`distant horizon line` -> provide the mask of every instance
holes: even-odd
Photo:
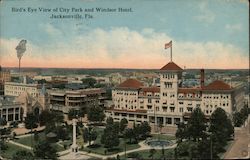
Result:
[[[25,69],[83,69],[98,70],[98,69],[103,70],[110,70],[114,69],[119,70],[127,70],[125,69],[130,70],[160,70],[160,67],[159,69],[155,68],[87,68],[75,67],[69,68],[71,67],[21,67],[22,70],[22,68]],[[230,69],[224,68],[206,68],[203,67],[199,68],[186,68],[182,70],[197,70],[201,69],[212,70],[249,70],[249,68],[228,68]],[[18,69],[18,67],[4,67],[0,65],[2,67],[0,68],[5,68]]]

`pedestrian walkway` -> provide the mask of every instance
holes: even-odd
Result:
[[[230,148],[227,151],[224,156],[224,159],[249,159],[250,157],[249,143],[250,141],[250,127],[249,123],[250,117],[249,115],[246,125],[242,127],[239,129],[235,130],[235,138],[234,142]]]
[[[21,147],[29,150],[31,150],[33,149],[29,146],[24,145],[13,141],[11,140],[7,142]]]
[[[79,159],[96,158],[105,159],[113,157],[115,158],[118,156],[116,155],[123,156],[125,153],[124,151],[110,155],[102,155],[93,153],[89,153],[84,151],[79,151],[77,155],[75,155],[71,153],[70,153],[67,155],[65,155],[58,158],[62,160],[67,159],[75,159],[79,160]],[[126,152],[126,154],[133,153],[131,152],[136,152],[145,150],[149,150],[153,148],[156,149],[163,149],[160,147],[152,147],[146,144],[145,145],[145,141],[143,141],[139,143],[140,148],[135,149],[127,151]],[[169,146],[164,148],[165,149],[169,149],[174,148],[178,145],[176,144],[174,144]],[[84,146],[87,147],[87,145]]]

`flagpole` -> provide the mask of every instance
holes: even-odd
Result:
[[[170,52],[171,58],[171,63],[172,61],[172,44],[171,46]]]

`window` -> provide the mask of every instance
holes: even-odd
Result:
[[[150,105],[147,106],[148,109],[152,109],[152,106]]]
[[[152,103],[152,100],[150,99],[148,99],[148,103]]]
[[[192,112],[193,108],[191,107],[187,107],[187,110],[190,112]]]
[[[166,123],[168,124],[172,124],[172,118],[166,118]]]
[[[179,108],[179,111],[182,112],[183,112],[183,108]]]
[[[157,105],[156,110],[157,111],[159,111],[159,107]]]
[[[176,107],[170,107],[170,111],[173,112],[174,112],[175,108]]]

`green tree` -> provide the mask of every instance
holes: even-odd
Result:
[[[96,82],[97,81],[93,78],[85,78],[81,80],[83,81],[82,82],[83,84],[88,86],[89,87],[93,88],[95,86]]]
[[[37,117],[35,117],[32,113],[28,113],[26,118],[25,119],[24,124],[25,122],[25,127],[28,129],[36,128],[38,126],[37,121]]]
[[[103,108],[98,106],[93,106],[92,108],[91,106],[91,110],[90,108],[87,115],[89,121],[94,122],[102,122],[104,120],[105,116]]]
[[[39,116],[39,122],[41,126],[43,126],[50,122],[51,120],[52,119],[53,119],[52,115],[49,110],[43,110]]]
[[[149,126],[148,122],[143,122],[141,123],[139,129],[140,127],[139,131],[140,129],[140,136],[142,139],[146,139],[150,134],[151,130],[150,124]]]
[[[175,135],[176,135],[177,140],[178,142],[182,142],[183,140],[188,138],[188,130],[187,125],[185,125],[182,121],[178,126],[178,128]]]
[[[95,141],[97,138],[97,132],[94,128],[90,127],[86,128],[85,128],[83,132],[83,137],[84,141],[89,143],[89,147],[91,145],[91,141]]]
[[[101,138],[101,143],[104,144],[104,147],[110,149],[110,150],[119,145],[120,141],[119,142],[118,132],[114,130],[116,130],[116,128],[114,124],[109,124],[111,125],[106,125],[106,129],[105,127],[104,132]]]
[[[123,133],[126,128],[128,124],[128,122],[126,118],[122,118],[124,119],[121,119],[120,124],[120,128],[119,126],[120,132],[121,133]]]
[[[34,151],[34,153],[36,158],[45,159],[50,159],[54,160],[58,158],[57,157],[56,149],[53,147],[51,145],[48,141],[41,141],[35,146]]]
[[[70,109],[68,113],[68,119],[71,120],[75,118],[77,118],[78,114],[78,110],[74,109]]]
[[[113,125],[113,121],[114,122],[112,117],[108,117],[106,120],[106,124],[109,125]]]
[[[16,152],[15,153],[12,157],[12,159],[17,160],[34,160],[35,158],[32,153],[25,150],[21,150]]]
[[[124,130],[124,137],[128,139],[129,139],[129,143],[131,144],[132,142],[132,138],[133,140],[135,133],[134,135],[134,130],[132,128],[128,128]]]
[[[211,118],[211,122],[209,130],[212,134],[213,136],[212,141],[213,141],[215,145],[217,141],[218,145],[217,144],[218,149],[216,150],[220,150],[223,151],[224,146],[227,144],[227,141],[231,136],[234,132],[234,128],[232,124],[230,119],[228,117],[225,111],[221,108],[218,108],[212,113]]]
[[[235,112],[233,115],[233,120],[234,126],[239,127],[243,124],[243,120],[242,115],[240,112]]]
[[[195,141],[198,141],[206,137],[206,132],[205,134],[206,128],[206,124],[205,126],[206,121],[204,113],[202,112],[200,108],[195,108],[193,112],[192,113],[187,125],[188,129],[188,134],[189,138]]]

